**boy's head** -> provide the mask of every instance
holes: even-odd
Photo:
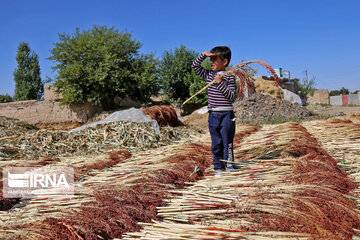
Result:
[[[211,66],[213,70],[218,71],[224,71],[227,66],[229,65],[231,58],[231,51],[229,47],[225,46],[216,46],[218,47],[214,47],[210,52],[215,54],[218,56],[214,57],[211,57]]]

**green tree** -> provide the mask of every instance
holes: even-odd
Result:
[[[103,106],[107,110],[115,107],[114,100],[116,96],[123,98],[127,97],[142,102],[148,101],[153,94],[157,94],[159,90],[157,61],[152,54],[145,55],[139,54],[139,50],[142,44],[138,41],[132,38],[132,34],[125,32],[121,33],[113,27],[99,26],[95,25],[89,30],[81,31],[77,28],[75,33],[71,34],[59,34],[59,40],[51,51],[52,55],[49,59],[57,63],[53,68],[58,74],[55,79],[55,83],[56,91],[62,94],[63,98],[61,101],[65,104],[76,104],[88,102]]]
[[[298,82],[298,90],[300,91],[301,95],[305,97],[309,94],[312,94],[315,89],[315,83],[316,77],[312,77],[310,80],[306,78],[305,78],[300,82]]]
[[[337,96],[343,94],[349,94],[349,90],[343,87],[339,90],[334,90],[330,91],[329,95],[332,96]]]
[[[0,103],[12,102],[13,100],[13,99],[10,95],[6,94],[4,95],[0,94]]]
[[[334,90],[330,91],[329,95],[332,96],[336,96],[340,95],[340,91],[338,90]]]
[[[350,93],[349,89],[347,89],[343,87],[340,89],[340,94],[349,94]]]
[[[181,47],[176,47],[174,51],[170,50],[163,53],[162,59],[160,65],[160,78],[162,82],[164,91],[169,95],[170,100],[175,101],[183,101],[190,97],[190,87],[196,80],[196,75],[192,73],[192,69],[191,67],[192,63],[198,55],[195,51],[188,49],[183,45],[179,46]]]
[[[132,99],[137,100],[143,102],[149,101],[152,95],[158,94],[161,87],[158,74],[159,72],[159,61],[155,58],[153,54],[149,54],[145,55],[142,55],[133,62],[132,66],[134,70],[133,77],[137,84],[132,86],[132,93],[133,91]]]
[[[193,70],[191,73],[185,76],[186,81],[188,81],[192,82],[189,89],[190,96],[194,95],[196,93],[204,87],[206,86],[206,82],[200,77],[198,75],[197,76]],[[205,90],[199,94],[189,101],[190,103],[201,104],[206,104],[208,100],[207,90]],[[206,59],[202,64],[203,67],[207,69],[211,69],[211,64],[209,59]]]
[[[14,72],[15,90],[15,94],[14,98],[18,101],[35,99],[40,100],[43,94],[43,84],[41,80],[40,73],[40,69],[38,55],[30,49],[29,44],[25,42],[20,42],[17,53],[16,58],[18,65]]]

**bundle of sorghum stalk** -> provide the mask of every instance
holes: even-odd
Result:
[[[128,149],[128,150],[152,148],[167,144],[170,141],[176,140],[189,135],[188,129],[181,128],[163,127],[159,135],[156,134],[151,124],[143,123],[118,122],[103,124],[77,132],[71,133],[64,131],[48,131],[46,130],[32,131],[20,136],[17,135],[15,138],[7,138],[0,141],[0,157],[7,158],[27,158],[34,159],[42,157],[61,156],[66,156],[103,153],[119,149]]]
[[[25,122],[20,120],[0,116],[0,139],[10,137],[22,135],[29,131],[34,131],[38,129],[36,127]]]

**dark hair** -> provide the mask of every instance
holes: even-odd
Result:
[[[221,59],[222,60],[227,59],[228,61],[227,66],[226,64],[226,68],[229,64],[231,59],[231,51],[229,47],[225,46],[219,46],[215,47],[209,52],[217,54]]]

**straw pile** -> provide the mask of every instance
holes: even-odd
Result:
[[[176,145],[163,146],[157,149],[140,152],[118,151],[108,154],[102,154],[94,158],[79,156],[49,159],[41,164],[64,166],[73,166],[77,171],[78,180],[75,186],[76,192],[74,197],[51,199],[34,198],[20,201],[13,211],[0,213],[1,226],[0,233],[3,239],[111,239],[123,237],[129,239],[270,239],[350,239],[360,233],[360,211],[357,209],[360,177],[359,153],[360,139],[360,130],[359,125],[350,120],[332,119],[308,122],[302,124],[290,123],[260,126],[254,125],[238,125],[234,145],[235,161],[240,170],[233,172],[225,172],[220,176],[212,176],[211,163],[210,140],[208,134],[194,137],[190,140],[197,143],[186,143],[187,139]],[[0,166],[11,164],[18,166],[27,162],[23,160],[0,161]]]
[[[257,78],[254,85],[255,85],[255,91],[256,93],[260,93],[267,94],[273,97],[273,98],[281,100],[284,99],[284,93],[282,89],[275,81],[263,79],[262,77],[257,77]]]
[[[183,126],[184,124],[178,119],[176,111],[171,107],[167,105],[161,105],[159,106],[155,105],[157,106],[153,106],[146,108],[142,109],[145,115],[146,115],[152,119],[156,120],[158,122],[159,126],[173,126],[171,127]]]
[[[191,133],[190,129],[165,127],[161,128],[159,137],[155,132],[151,124],[143,123],[118,122],[98,125],[94,127],[85,129],[79,132],[71,133],[64,131],[51,131],[43,130],[26,132],[21,129],[9,131],[7,137],[0,139],[0,158],[11,159],[19,158],[36,159],[43,157],[64,156],[99,154],[115,150],[120,148],[130,150],[139,150],[152,148],[168,144],[170,141],[177,140],[188,137]],[[14,125],[13,128],[18,129],[18,125]]]
[[[178,126],[183,126],[182,122],[178,119],[175,110],[169,106],[155,106],[143,109],[143,112],[157,121],[162,128],[160,130],[160,136],[156,134],[152,126],[147,123],[117,122],[97,125],[78,132],[70,133],[67,131],[49,131],[44,129],[40,130],[33,126],[21,121],[4,117],[0,117],[0,159],[19,159],[23,158],[32,159],[37,159],[42,157],[65,156],[99,154],[122,148],[133,151],[147,149],[165,145],[172,141],[189,137],[193,130],[182,128],[171,128]]]
[[[156,207],[164,205],[164,199],[174,195],[171,191],[188,186],[190,182],[199,180],[205,175],[205,171],[211,164],[211,154],[207,134],[199,137],[194,137],[193,142],[202,142],[207,145],[193,143],[173,145],[165,146],[155,150],[150,150],[133,154],[130,158],[121,160],[116,164],[104,169],[91,169],[77,181],[75,187],[76,191],[75,196],[55,199],[47,199],[37,198],[21,201],[22,208],[15,208],[13,212],[0,214],[2,222],[1,231],[4,237],[24,239],[110,239],[116,237],[121,237],[123,233],[130,231],[138,231],[140,227],[137,222],[142,221],[149,222],[153,219],[159,219],[156,215]],[[87,166],[90,159],[77,157],[62,158],[60,162],[52,163],[56,165],[72,164],[77,168],[82,165]],[[237,137],[242,137],[256,130],[253,126],[244,126]],[[111,153],[106,156],[102,155],[92,161],[97,162],[101,159],[108,160],[112,158]],[[118,157],[127,157],[126,152],[114,153]]]
[[[33,132],[37,130],[38,129],[34,126],[26,123],[26,122],[6,117],[0,116],[0,140],[1,140],[9,138],[13,138],[24,134],[29,131]]]
[[[339,117],[339,119],[349,120],[356,124],[360,124],[360,115],[352,114],[353,115],[348,115],[343,117]]]
[[[307,239],[311,238],[320,239],[350,239],[357,233],[360,226],[360,213],[357,209],[352,190],[357,187],[350,179],[347,173],[338,167],[335,160],[326,152],[312,135],[301,125],[294,123],[265,126],[260,130],[245,138],[243,142],[237,143],[234,151],[237,164],[241,169],[236,172],[225,173],[221,176],[209,177],[196,183],[186,190],[176,192],[181,196],[169,200],[169,206],[158,207],[158,216],[163,217],[163,222],[155,222],[155,224],[144,224],[144,230],[137,233],[128,233],[126,239],[190,239]]]
[[[354,116],[345,117],[349,119],[338,118],[340,119],[330,119],[326,121],[315,121],[304,123],[304,127],[312,134],[317,137],[322,146],[338,163],[343,169],[347,171],[355,184],[360,184],[360,166],[359,162],[360,156],[360,116]],[[353,191],[356,193],[356,198],[353,198],[360,207],[360,201],[359,197],[360,189],[358,188]]]

